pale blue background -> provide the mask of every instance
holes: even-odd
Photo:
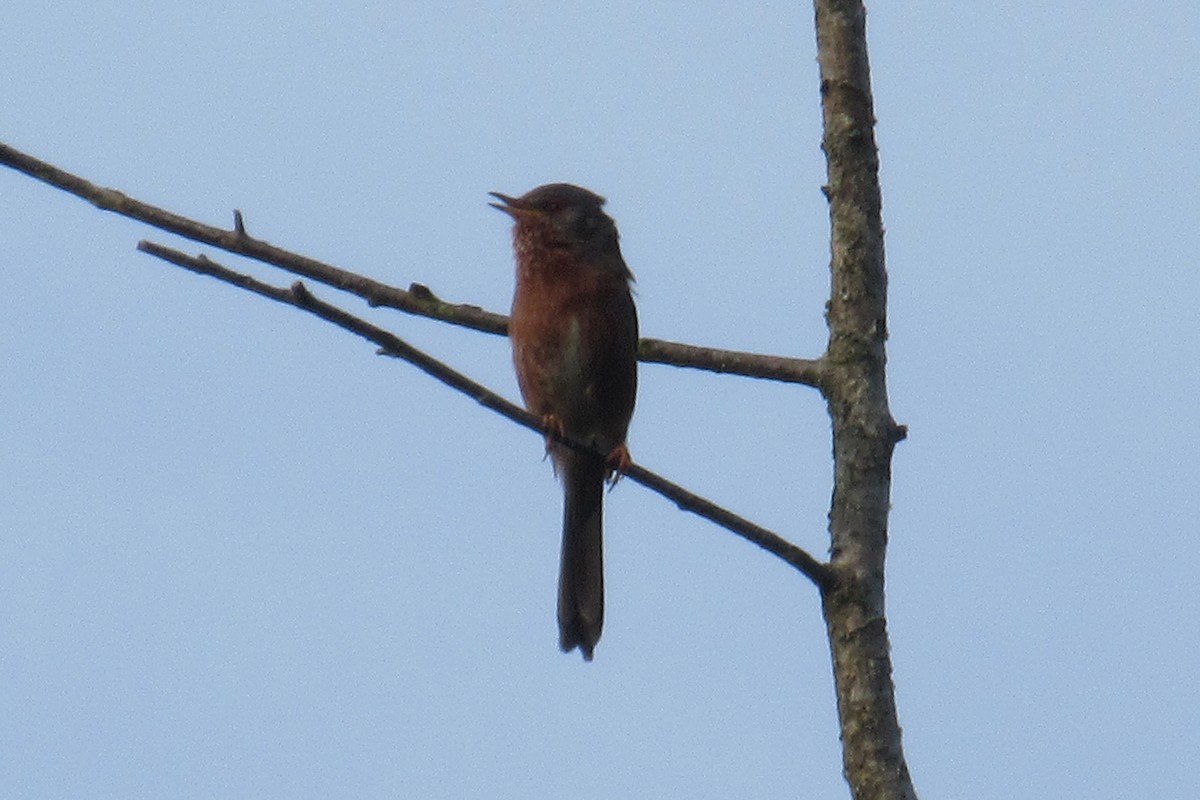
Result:
[[[553,610],[560,497],[537,438],[325,324],[135,253],[139,237],[181,243],[5,170],[0,182],[0,793],[8,798],[844,797],[827,646],[814,589],[773,558],[628,483],[608,498],[608,619],[593,665],[557,652]],[[1200,797],[1197,558],[1200,158],[1200,5],[1183,0],[1135,8],[1126,3],[875,3],[869,20],[891,276],[890,388],[894,414],[912,433],[896,452],[888,596],[900,711],[913,777],[924,798]],[[486,206],[487,194],[569,179],[608,195],[638,287],[643,333],[702,344],[813,356],[823,350],[828,248],[811,9],[807,4],[545,4],[29,3],[8,3],[0,62],[0,139],[103,184],[218,225],[241,207],[254,235],[399,285],[420,280],[448,299],[505,310],[512,285],[507,220]],[[813,390],[647,365],[630,442],[636,459],[824,554],[830,482],[828,420]],[[515,398],[506,341],[380,310],[369,316]]]

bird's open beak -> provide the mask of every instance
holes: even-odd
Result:
[[[538,210],[531,206],[520,198],[513,197],[497,192],[488,192],[489,195],[501,201],[500,203],[489,203],[490,206],[499,210],[514,218],[514,220],[520,220],[522,215],[526,215],[538,213]]]

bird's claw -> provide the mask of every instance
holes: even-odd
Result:
[[[558,440],[565,436],[565,427],[561,419],[555,415],[551,414],[547,414],[542,417],[542,426],[545,433],[545,450],[548,455],[552,453],[556,446]]]
[[[622,443],[613,448],[606,457],[605,464],[609,472],[607,479],[610,484],[610,488],[614,487],[631,465],[632,461],[628,448]]]

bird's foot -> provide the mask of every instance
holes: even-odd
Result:
[[[624,473],[628,470],[632,462],[628,447],[623,443],[613,448],[606,457],[605,464],[608,471],[607,479],[610,484],[610,488],[615,486]]]
[[[561,419],[553,414],[547,414],[542,417],[542,427],[545,433],[545,453],[550,456],[557,445],[557,440],[565,435],[565,427]]]

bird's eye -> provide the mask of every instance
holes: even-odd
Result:
[[[592,238],[599,231],[602,226],[600,214],[590,209],[577,209],[570,224],[575,235],[582,239]]]
[[[557,214],[558,222],[562,230],[575,237],[585,238],[594,232],[597,223],[594,215],[584,209],[577,206],[567,206],[560,209]]]

